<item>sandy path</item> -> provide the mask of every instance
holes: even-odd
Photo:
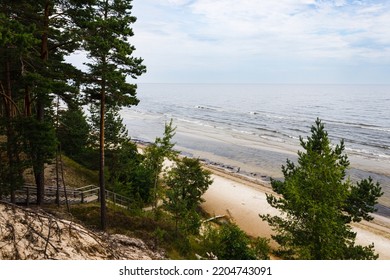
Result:
[[[216,170],[212,170],[213,174],[212,177],[214,181],[202,198],[206,199],[202,205],[203,209],[212,215],[229,215],[237,224],[242,229],[250,235],[257,236],[270,237],[272,231],[267,222],[262,221],[258,214],[270,214],[274,215],[278,213],[276,209],[270,207],[266,200],[266,193],[271,191],[264,186],[256,185],[249,181],[246,181]],[[374,243],[376,252],[379,254],[379,259],[390,260],[390,220],[386,218],[377,216],[378,223],[366,222],[353,226],[355,231],[358,233],[356,241],[358,244],[365,245]],[[272,242],[271,245],[276,245]]]

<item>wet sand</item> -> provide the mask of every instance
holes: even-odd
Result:
[[[212,177],[214,181],[203,197],[206,201],[202,204],[202,208],[211,215],[227,215],[243,230],[250,235],[255,237],[260,236],[270,238],[272,231],[267,222],[262,221],[258,214],[266,214],[277,215],[278,211],[270,206],[266,200],[266,193],[273,192],[266,183],[256,182],[232,172],[225,171],[221,169],[208,166],[207,168],[213,172]],[[356,240],[357,244],[366,245],[374,243],[376,252],[379,254],[379,259],[386,260],[390,260],[390,219],[379,215],[374,215],[375,219],[371,222],[364,222],[353,225],[353,230],[358,233]],[[271,241],[271,246],[276,247],[275,243]]]

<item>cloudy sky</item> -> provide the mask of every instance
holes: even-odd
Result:
[[[390,0],[378,1],[316,0],[133,0],[133,14],[138,18],[133,27],[135,36],[131,39],[137,50],[135,56],[142,57],[148,69],[148,73],[139,78],[137,82],[192,83],[366,83],[371,84],[390,83]]]

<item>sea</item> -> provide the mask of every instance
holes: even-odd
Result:
[[[379,213],[390,215],[390,85],[297,85],[249,84],[138,84],[137,96],[141,102],[137,106],[123,109],[121,115],[130,135],[134,140],[144,142],[154,142],[155,138],[163,135],[165,124],[171,121],[176,128],[176,134],[173,139],[177,149],[187,156],[197,157],[206,162],[268,182],[270,178],[283,179],[281,168],[288,160],[297,161],[297,151],[301,151],[300,138],[304,140],[311,135],[311,128],[318,117],[323,122],[332,144],[336,146],[343,139],[351,166],[348,175],[353,182],[372,176],[375,182],[379,182],[385,194],[379,200]]]

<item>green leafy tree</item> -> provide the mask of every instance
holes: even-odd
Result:
[[[252,241],[236,224],[230,223],[225,223],[218,227],[208,227],[203,235],[201,242],[201,249],[200,253],[205,256],[207,256],[221,260],[246,260],[265,259],[269,259],[269,254],[270,250],[268,240],[260,237]]]
[[[153,183],[150,187],[150,191],[152,200],[156,218],[158,213],[157,205],[159,200],[161,196],[160,183],[160,175],[163,169],[163,164],[165,160],[176,160],[178,152],[173,149],[175,145],[172,141],[175,134],[176,127],[173,126],[173,121],[171,120],[170,122],[165,124],[163,138],[156,137],[155,141],[152,145],[147,146],[144,152],[145,158],[143,163],[146,169],[149,170],[149,174],[151,174]]]
[[[375,259],[379,256],[375,254],[373,244],[368,246],[355,245],[356,233],[352,231],[350,222],[373,219],[369,214],[375,211],[374,207],[382,193],[379,184],[374,184],[371,178],[362,181],[356,185],[346,178],[346,174],[349,163],[347,155],[343,153],[345,148],[343,141],[333,148],[321,120],[317,120],[311,129],[312,135],[305,140],[301,137],[300,142],[304,151],[299,151],[297,165],[287,159],[287,164],[282,169],[284,176],[284,182],[272,180],[272,188],[279,196],[268,195],[267,200],[270,205],[281,211],[281,215],[276,216],[266,215],[259,215],[262,219],[267,221],[277,233],[272,237],[280,246],[278,252],[283,258],[300,259]]]
[[[233,224],[224,224],[219,231],[219,238],[217,239],[218,245],[214,254],[220,259],[225,260],[247,260],[256,259],[256,258],[253,252],[249,247],[249,239],[246,235],[237,225]]]
[[[132,0],[96,0],[90,7],[83,21],[79,21],[80,26],[84,27],[85,32],[84,43],[84,47],[91,62],[87,64],[89,70],[86,77],[86,84],[85,93],[93,100],[98,100],[100,107],[100,130],[99,134],[100,150],[100,158],[99,177],[101,209],[101,226],[104,231],[106,227],[105,179],[104,175],[105,159],[105,124],[106,106],[121,107],[126,106],[137,105],[138,101],[136,97],[136,85],[127,82],[127,77],[136,78],[145,72],[146,68],[142,64],[142,59],[133,57],[132,54],[135,49],[129,42],[130,37],[134,35],[131,26],[137,19],[131,15]]]
[[[167,174],[166,183],[167,187],[165,205],[166,209],[172,213],[175,221],[176,229],[176,234],[180,228],[184,233],[197,234],[199,230],[201,218],[197,211],[203,201],[202,196],[205,193],[212,182],[209,171],[203,169],[200,163],[199,159],[193,159],[185,157],[177,162],[177,165],[170,170]]]
[[[127,132],[122,124],[122,118],[114,118],[111,125],[105,129],[108,130],[114,129],[109,133],[115,136],[112,140],[111,148],[107,147],[106,163],[108,178],[107,182],[110,186],[110,188],[126,196],[133,198],[137,205],[141,206],[148,203],[155,205],[155,201],[161,197],[160,176],[163,169],[163,163],[165,159],[176,160],[177,152],[173,150],[174,145],[172,142],[175,128],[172,126],[172,122],[166,124],[163,137],[157,137],[154,143],[146,147],[142,153],[139,152],[137,146],[128,139]]]

